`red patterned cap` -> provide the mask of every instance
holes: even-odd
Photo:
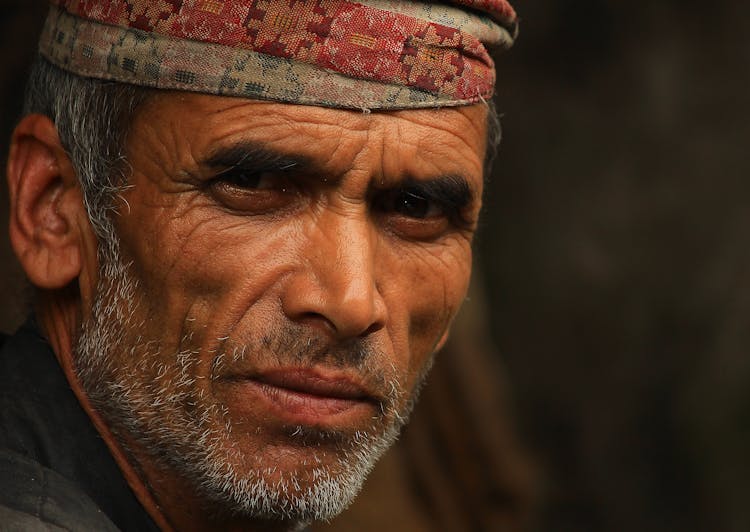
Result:
[[[78,75],[148,86],[342,108],[393,109],[467,105],[493,96],[496,70],[486,47],[511,47],[516,36],[517,16],[507,0],[459,0],[441,3],[397,0],[363,0],[356,2],[333,0],[54,0],[40,42],[40,52],[51,62]]]

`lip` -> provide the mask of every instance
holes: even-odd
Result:
[[[243,411],[246,405],[254,410],[259,406],[276,418],[288,424],[311,426],[325,426],[348,425],[354,422],[372,418],[374,410],[379,407],[380,402],[374,393],[370,392],[365,386],[345,374],[311,369],[290,368],[278,369],[230,379],[229,382],[233,397],[233,403]]]

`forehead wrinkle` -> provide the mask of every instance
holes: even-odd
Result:
[[[457,139],[471,150],[478,150],[482,156],[486,149],[486,134],[488,111],[485,105],[480,104],[467,107],[402,111],[395,111],[392,115],[430,129],[436,129]],[[461,121],[445,120],[448,116],[461,117]],[[409,112],[408,119],[404,117]],[[479,139],[479,146],[475,141]]]
[[[247,132],[246,138],[283,148],[288,138],[318,137],[322,142],[298,142],[295,147],[293,139],[289,150],[279,150],[297,157],[317,158],[326,167],[322,173],[325,179],[336,178],[360,169],[367,170],[370,179],[382,179],[386,176],[393,178],[409,173],[408,168],[415,156],[441,173],[462,173],[466,169],[439,168],[441,160],[446,160],[446,154],[438,153],[433,157],[419,156],[436,151],[434,139],[438,139],[442,151],[456,151],[450,140],[451,136],[470,150],[466,153],[477,153],[477,142],[481,140],[483,149],[484,135],[474,136],[484,124],[485,120],[471,120],[477,111],[446,109],[438,110],[416,110],[362,114],[361,112],[311,108],[253,101],[238,101],[232,98],[219,109],[212,109],[209,98],[221,98],[208,96],[179,98],[178,105],[198,100],[201,107],[208,109],[211,116],[221,118],[218,134],[208,144],[220,142],[229,137]],[[395,130],[396,143],[413,147],[413,157],[390,157],[386,147]],[[172,145],[178,143],[180,122],[170,123]],[[192,137],[185,135],[189,148],[192,164],[199,157],[191,143]],[[258,115],[256,106],[266,106],[275,111]],[[169,161],[184,166],[188,161],[171,157]],[[464,118],[458,121],[443,120],[447,116],[460,116]],[[235,120],[226,114],[238,114]],[[252,115],[243,118],[246,112]],[[411,131],[406,124],[412,124]]]
[[[297,159],[304,165],[322,170],[325,165],[329,171],[352,157],[338,157],[341,153],[354,147],[360,152],[361,147],[353,146],[353,142],[360,145],[360,141],[345,138],[353,132],[343,128],[338,124],[322,124],[314,122],[301,122],[284,117],[280,123],[276,121],[263,124],[253,124],[251,128],[237,127],[214,136],[206,144],[219,146],[207,149],[213,153],[227,149],[221,145],[256,145],[271,152],[275,152],[291,159]],[[209,156],[200,158],[204,160],[211,159]],[[336,169],[338,173],[345,173],[340,169]]]
[[[364,130],[368,127],[367,119],[363,121],[361,113],[337,109],[326,109],[315,107],[248,100],[241,103],[215,110],[207,114],[218,124],[237,125],[231,130],[246,129],[245,123],[249,123],[254,128],[278,127],[282,125],[295,130],[301,128],[307,136],[319,131],[321,136],[328,136],[328,127],[339,128],[343,127],[352,132]],[[266,113],[257,111],[260,106],[266,106],[270,108]],[[242,117],[248,115],[246,119]]]
[[[364,149],[366,149],[367,143],[366,139],[357,149],[353,156],[348,156],[345,154],[339,158],[339,154],[346,149],[343,138],[343,131],[340,136],[339,140],[333,150],[327,158],[327,166],[335,170],[332,173],[331,178],[332,184],[337,184],[341,182],[345,176],[350,174],[357,169],[357,163]],[[328,176],[323,176],[327,183]]]
[[[451,174],[463,176],[471,188],[475,189],[481,184],[484,158],[472,145],[467,145],[467,150],[457,150],[455,146],[440,137],[420,137],[414,143],[415,149],[423,164],[427,165],[439,174]],[[454,155],[460,153],[472,154],[470,156],[464,156],[459,160],[446,154]],[[454,164],[458,168],[452,168]]]
[[[400,146],[409,145],[413,150],[400,161],[393,161],[385,151],[381,154],[381,163],[384,167],[383,174],[387,178],[371,183],[370,193],[374,193],[378,189],[383,189],[405,185],[415,185],[421,182],[431,183],[440,190],[449,191],[451,187],[445,188],[449,183],[458,181],[467,188],[468,198],[463,207],[474,207],[481,194],[482,183],[480,166],[474,169],[470,159],[463,158],[459,164],[446,164],[456,162],[455,155],[459,150],[448,142],[444,142],[435,147],[435,139],[421,136],[406,136],[399,139]],[[431,146],[430,150],[424,147]]]

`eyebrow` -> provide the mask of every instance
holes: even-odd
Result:
[[[468,181],[464,176],[457,174],[449,174],[425,180],[419,180],[411,178],[404,181],[398,188],[416,190],[423,194],[427,197],[445,206],[461,209],[467,207],[474,199],[475,195]]]
[[[224,171],[235,168],[251,169],[257,171],[282,171],[300,167],[313,167],[311,159],[303,156],[286,154],[266,147],[261,144],[249,142],[242,142],[221,148],[210,153],[206,159],[202,161],[201,165],[216,170]]]

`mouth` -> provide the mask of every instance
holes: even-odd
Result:
[[[364,386],[348,376],[338,372],[328,372],[320,370],[291,368],[268,371],[230,380],[230,386],[236,396],[233,403],[242,409],[246,406],[255,410],[260,407],[273,417],[287,424],[310,426],[333,426],[347,425],[373,417],[374,413],[380,410],[381,400]]]

